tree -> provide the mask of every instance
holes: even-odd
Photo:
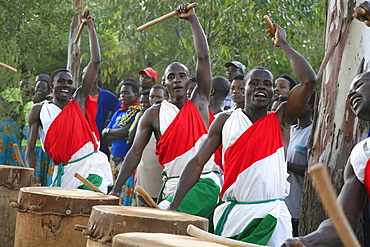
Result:
[[[338,193],[343,184],[343,170],[350,152],[355,144],[366,137],[369,129],[368,123],[360,120],[356,119],[349,106],[347,99],[350,84],[355,76],[359,73],[368,70],[368,62],[370,55],[366,50],[370,29],[360,22],[353,19],[352,15],[355,5],[354,1],[334,1],[332,0],[327,2],[329,7],[326,25],[326,52],[320,72],[323,70],[323,80],[319,103],[316,112],[314,131],[312,148],[310,158],[310,164],[321,162],[327,165],[329,168],[333,183]],[[302,201],[303,202],[301,210],[302,218],[300,228],[300,235],[306,234],[316,229],[318,225],[327,217],[316,195],[309,177],[310,176],[306,176]]]

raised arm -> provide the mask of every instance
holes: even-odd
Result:
[[[110,194],[113,195],[118,196],[123,186],[127,180],[132,174],[137,167],[141,159],[143,151],[149,141],[153,131],[152,124],[152,120],[158,112],[157,112],[151,108],[146,111],[139,121],[136,136],[133,143],[124,160],[117,178],[115,185]]]
[[[267,30],[268,36],[274,40],[275,45],[280,47],[284,52],[289,60],[293,70],[296,75],[299,79],[300,83],[291,90],[289,94],[286,106],[283,104],[284,107],[279,107],[276,111],[282,123],[288,126],[297,118],[307,104],[316,86],[317,82],[317,78],[315,73],[310,65],[306,59],[300,54],[292,48],[286,40],[286,35],[285,30],[276,24],[274,24],[276,31],[273,35],[270,28]]]
[[[89,10],[85,10],[83,14],[83,22],[87,25],[89,34],[90,52],[91,57],[90,61],[84,71],[82,86],[78,90],[75,97],[84,113],[85,113],[85,103],[92,88],[95,82],[100,64],[101,57],[100,52],[99,44],[97,36],[94,26],[93,19]]]
[[[223,126],[226,120],[229,116],[229,114],[225,113],[216,118],[210,127],[209,133],[207,137],[199,149],[196,155],[189,161],[181,175],[173,200],[168,209],[175,211],[187,193],[198,181],[202,172],[203,168],[205,164],[210,158],[220,145],[222,141],[221,135]]]
[[[210,93],[212,76],[211,72],[209,56],[209,51],[207,39],[196,15],[194,9],[191,9],[186,12],[186,8],[187,4],[181,4],[177,11],[180,18],[187,19],[191,26],[193,36],[193,40],[197,58],[196,71],[197,82],[197,86],[194,90],[191,100],[195,104],[202,115],[203,119],[207,119],[208,124],[208,108],[210,97]]]
[[[29,127],[28,134],[26,151],[25,156],[25,162],[27,167],[34,168],[36,167],[36,161],[35,148],[36,142],[38,135],[38,131],[40,124],[40,118],[41,104],[35,104],[31,109],[29,115]]]

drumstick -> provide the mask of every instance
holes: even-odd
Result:
[[[275,27],[268,16],[266,15],[264,15],[263,18],[268,26],[271,30],[272,34],[275,34]]]
[[[261,247],[261,245],[258,245],[244,242],[231,239],[212,234],[198,228],[191,224],[189,224],[187,228],[187,233],[190,235],[200,239],[207,240],[207,241],[222,244],[229,246],[240,247]]]
[[[148,204],[150,207],[155,208],[159,208],[158,206],[151,197],[141,186],[137,185],[135,188],[135,192],[139,194]]]
[[[10,66],[0,62],[0,66],[4,67],[14,72],[18,72],[16,71],[18,70]]]
[[[171,12],[158,18],[146,23],[141,26],[137,28],[137,31],[142,31],[147,28],[153,25],[163,21],[176,15],[177,14],[176,11],[172,11],[174,12]],[[198,6],[198,3],[192,3],[187,6],[186,10],[188,10],[190,9]]]
[[[79,40],[82,33],[83,29],[85,25],[82,21],[82,23],[80,25],[78,32],[73,42],[74,44],[78,44],[77,43]]]
[[[13,147],[15,151],[16,158],[18,162],[22,167],[26,167],[26,166],[22,160],[20,153],[19,147],[17,143],[15,143],[14,142]]]
[[[345,246],[360,246],[360,245],[345,215],[342,209],[339,205],[336,200],[336,196],[328,175],[327,168],[324,164],[319,163],[314,165],[310,168],[310,172],[314,181],[314,184],[316,188],[324,206],[330,217],[336,230],[342,241]]]
[[[75,173],[74,177],[76,177],[78,179],[84,184],[91,189],[96,192],[99,192],[105,194],[105,193],[98,189],[98,188],[85,178],[79,174],[77,173]]]

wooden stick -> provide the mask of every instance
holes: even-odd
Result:
[[[274,35],[276,31],[275,27],[268,16],[266,15],[264,15],[263,18],[268,26],[271,30]]]
[[[142,31],[147,28],[153,25],[163,21],[176,15],[177,14],[176,11],[172,11],[174,12],[169,13],[151,21],[146,23],[141,26],[137,28],[137,31]],[[187,6],[187,10],[198,6],[198,3],[192,3]]]
[[[76,177],[78,179],[84,184],[91,189],[96,192],[99,192],[105,194],[105,193],[100,190],[94,185],[89,181],[79,174],[77,173],[75,173],[74,177]]]
[[[0,62],[0,66],[4,67],[14,72],[18,72],[16,71],[18,70],[10,66]]]
[[[22,160],[20,153],[19,147],[17,143],[15,143],[14,142],[13,147],[15,151],[16,158],[18,162],[22,167],[26,167],[26,166]]]
[[[316,188],[324,206],[329,215],[338,234],[344,245],[350,247],[359,247],[360,245],[345,215],[342,209],[339,205],[336,200],[336,196],[328,175],[327,167],[321,163],[319,163],[314,165],[310,168],[310,172],[314,181],[314,184]]]
[[[85,25],[82,21],[82,23],[80,25],[78,32],[73,42],[75,44],[77,44],[79,40]]]
[[[191,224],[189,224],[187,228],[187,233],[190,235],[200,239],[207,240],[207,241],[222,244],[229,246],[242,247],[261,247],[261,245],[258,245],[244,242],[231,239],[222,237],[220,236],[209,233],[198,228]]]
[[[139,194],[148,204],[150,207],[155,208],[159,208],[158,206],[147,192],[142,187],[138,185],[138,186],[135,187],[135,192]]]

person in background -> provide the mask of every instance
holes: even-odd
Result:
[[[98,104],[98,109],[95,120],[99,132],[100,138],[100,146],[99,150],[106,154],[110,161],[110,151],[108,146],[108,142],[102,137],[102,131],[106,125],[108,117],[112,115],[120,106],[121,104],[116,95],[109,91],[101,88],[100,72],[100,68],[99,68],[95,82],[91,91],[90,95]],[[85,69],[83,73],[85,73]]]
[[[245,83],[243,79],[245,77],[242,75],[236,75],[233,79],[231,83],[230,93],[232,101],[233,101],[234,105],[233,110],[239,108],[243,109],[244,108],[245,98]]]
[[[36,77],[35,91],[35,95],[33,95],[31,100],[23,107],[24,121],[23,135],[23,139],[21,143],[21,156],[24,160],[27,147],[28,137],[29,124],[28,120],[29,113],[33,105],[45,101],[47,97],[51,92],[50,83],[50,76],[46,74],[41,74]],[[52,183],[52,177],[54,168],[54,164],[49,154],[46,153],[42,148],[40,137],[38,136],[36,140],[34,153],[36,157],[35,176],[35,183],[44,186],[50,186]]]
[[[141,95],[142,92],[148,90],[150,90],[153,85],[155,85],[155,83],[157,79],[157,73],[154,69],[150,68],[146,68],[139,71],[138,70],[138,74],[140,74],[140,78],[139,83],[140,83],[139,94]]]
[[[131,144],[127,142],[129,137],[129,131],[135,119],[136,115],[140,113],[142,109],[139,100],[139,88],[134,82],[124,82],[122,85],[119,99],[121,103],[120,107],[112,116],[106,128],[103,129],[102,134],[105,139],[112,142],[111,150],[112,156],[112,161],[114,162],[113,175],[116,176],[125,158],[128,151],[131,147]],[[134,176],[135,172],[133,171],[130,177],[126,183],[125,193],[123,193],[123,205],[128,206],[132,205],[134,197],[133,193],[134,187]]]
[[[215,116],[219,113],[223,111],[223,109],[224,101],[229,92],[230,88],[230,83],[225,77],[219,76],[212,78],[212,86],[210,94],[210,100],[209,109],[211,113]]]
[[[233,61],[225,63],[226,73],[226,77],[229,81],[231,83],[234,77],[238,75],[243,75],[246,73],[246,69],[244,65],[241,62],[237,61]],[[235,108],[235,104],[233,104],[230,93],[229,93],[225,99],[224,105],[224,110],[229,110],[227,109]]]
[[[275,80],[274,87],[274,91],[273,104],[271,108],[272,111],[275,111],[280,104],[281,102],[286,101],[288,95],[292,88],[294,88],[297,84],[293,78],[288,75],[281,75]]]
[[[300,114],[297,119],[298,123],[292,126],[291,127],[289,145],[287,151],[287,166],[289,175],[288,180],[290,184],[290,193],[284,200],[287,205],[292,217],[293,237],[298,236],[298,229],[300,214],[301,199],[305,172],[308,166],[308,144],[312,128],[312,119],[314,110],[315,96],[315,91],[311,97],[307,105]]]

